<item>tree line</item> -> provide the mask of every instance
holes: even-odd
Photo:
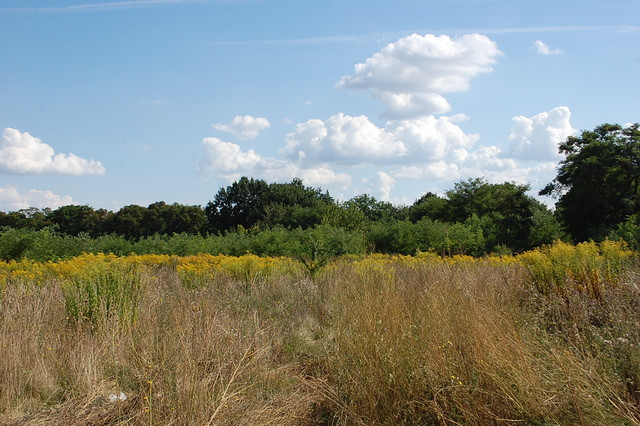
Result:
[[[219,191],[205,207],[157,202],[148,206],[128,205],[115,212],[83,205],[68,205],[54,209],[28,209],[5,213],[0,211],[0,226],[12,228],[38,230],[50,227],[60,233],[72,236],[85,235],[94,238],[106,235],[116,235],[132,240],[159,235],[187,234],[192,235],[226,234],[232,232],[256,232],[261,229],[282,228],[286,230],[315,228],[320,225],[331,226],[353,232],[363,232],[372,235],[372,250],[406,252],[405,246],[420,233],[417,228],[443,228],[450,239],[457,235],[468,234],[467,240],[480,238],[482,247],[475,247],[471,251],[491,250],[501,246],[517,251],[529,248],[561,236],[560,227],[551,211],[541,203],[526,194],[528,186],[511,183],[491,184],[480,178],[459,182],[442,197],[432,193],[425,194],[409,206],[398,206],[378,200],[367,194],[358,195],[344,202],[338,202],[326,191],[304,185],[299,178],[287,183],[268,183],[263,180],[244,177]],[[396,242],[392,234],[407,234],[404,242]]]
[[[205,206],[158,202],[146,206],[128,205],[115,212],[83,205],[67,205],[53,210],[32,208],[10,212],[0,212],[0,228],[38,231],[45,229],[62,235],[91,237],[116,236],[129,241],[138,241],[160,235],[223,236],[232,234],[255,235],[269,231],[272,235],[312,230],[322,226],[360,237],[366,251],[412,254],[418,250],[478,255],[494,252],[519,252],[561,239],[578,242],[590,239],[623,238],[636,246],[640,235],[640,134],[637,123],[627,127],[605,124],[567,140],[558,147],[565,159],[559,163],[557,177],[539,193],[557,197],[555,212],[528,194],[529,186],[508,182],[497,184],[478,178],[458,182],[443,195],[427,193],[410,205],[399,206],[362,194],[340,203],[326,191],[304,185],[299,178],[286,183],[269,183],[261,179],[244,177],[219,190]]]

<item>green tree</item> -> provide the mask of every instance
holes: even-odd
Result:
[[[483,233],[490,250],[500,246],[505,246],[518,251],[530,248],[529,242],[533,221],[535,200],[526,194],[529,189],[529,185],[518,185],[514,183],[491,184],[480,178],[455,183],[453,190],[447,191],[448,206],[451,222],[463,222],[475,215],[479,218],[484,225]]]
[[[559,146],[559,152],[566,157],[560,162],[556,178],[541,191],[539,195],[550,195],[558,198],[556,210],[561,222],[576,242],[591,239],[602,239],[627,217],[636,214],[640,211],[640,132],[638,123],[625,128],[617,124],[604,124],[597,127],[592,131],[583,131],[579,137],[570,137]]]
[[[289,228],[308,228],[320,224],[322,219],[322,211],[325,206],[334,202],[329,194],[318,189],[304,186],[301,180],[297,178],[288,183],[276,183],[268,184],[263,180],[243,177],[226,188],[220,188],[214,199],[207,204],[205,211],[210,231],[222,231],[234,229],[241,226],[247,229],[257,224],[261,224],[269,227],[279,225]]]
[[[157,202],[148,206],[145,215],[145,237],[156,234],[171,235],[183,233],[190,234],[198,234],[202,233],[206,220],[204,212],[200,206],[187,206],[175,203],[169,205],[164,202]]]
[[[561,224],[559,223],[555,214],[545,205],[534,199],[533,208],[532,225],[529,241],[529,246],[534,247],[538,247],[543,245],[550,244],[559,239],[564,239],[566,234],[563,232]]]
[[[323,214],[325,207],[334,203],[333,199],[328,192],[324,192],[318,188],[304,186],[303,182],[298,178],[294,178],[291,182],[285,183],[273,183],[269,185],[265,209],[262,222],[271,226],[276,225],[281,225],[287,228],[295,228],[300,227],[304,229],[315,226],[321,223]],[[275,220],[274,213],[279,214],[279,220]]]
[[[413,205],[409,207],[409,216],[412,222],[417,222],[424,218],[428,218],[432,220],[448,221],[451,216],[449,209],[449,204],[447,199],[441,197],[431,192],[429,192],[415,201]]]
[[[343,207],[347,209],[355,209],[363,213],[364,216],[370,221],[377,222],[382,221],[387,222],[393,220],[397,220],[401,219],[402,213],[400,209],[388,202],[376,200],[376,198],[367,194],[363,194],[354,197],[344,203]]]
[[[322,224],[340,228],[350,231],[360,231],[366,228],[367,218],[361,210],[351,205],[328,204],[325,208],[322,215]]]
[[[48,217],[52,224],[57,226],[59,231],[66,234],[74,236],[84,233],[94,237],[102,233],[109,214],[107,210],[102,209],[96,210],[87,205],[67,205],[52,211]]]
[[[114,233],[123,236],[128,239],[133,240],[137,240],[143,236],[143,225],[147,208],[137,205],[130,205],[122,207],[118,212],[116,212],[109,222],[107,233]]]
[[[269,186],[264,180],[242,177],[241,179],[233,183],[226,188],[221,188],[218,192],[213,200],[209,202],[205,208],[209,230],[219,232],[236,228],[238,225],[248,229],[258,222],[264,215],[265,207],[268,203],[267,195],[269,191]]]
[[[23,209],[6,213],[4,212],[0,212],[0,227],[9,227],[17,229],[25,228],[38,230],[50,225],[51,225],[50,221],[48,217],[51,213],[51,209],[47,208],[41,210],[37,208],[31,207],[32,208]]]

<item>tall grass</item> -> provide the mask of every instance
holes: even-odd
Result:
[[[1,288],[0,315],[0,424],[307,424],[512,424],[551,425],[639,424],[640,358],[640,290],[637,283],[637,268],[623,250],[609,247],[609,257],[624,256],[613,280],[598,272],[603,281],[597,294],[572,284],[547,292],[546,275],[536,276],[536,264],[511,257],[477,260],[468,257],[444,258],[426,254],[415,257],[377,256],[339,259],[318,272],[313,280],[306,275],[304,266],[291,260],[205,256],[85,256],[58,264],[14,263],[0,267]],[[612,263],[598,261],[604,252],[581,252],[593,267],[613,270]]]
[[[617,351],[604,345],[600,353],[578,350],[567,336],[575,330],[550,330],[551,317],[538,317],[545,304],[554,304],[558,301],[546,299],[526,285],[526,275],[518,268],[502,270],[484,265],[451,265],[439,264],[408,268],[385,268],[362,270],[356,265],[342,265],[326,275],[324,284],[333,310],[331,329],[335,332],[333,349],[325,360],[334,391],[339,397],[338,412],[350,423],[373,424],[494,424],[517,422],[528,424],[603,424],[638,423],[637,410],[638,363],[631,367],[627,360],[625,373],[608,367],[609,362],[620,362]],[[624,321],[638,326],[640,317],[627,311],[626,317],[615,319],[618,323],[610,329],[621,328]],[[637,348],[638,336],[635,331],[623,342]],[[627,304],[629,299],[616,297],[612,305]],[[586,300],[571,308],[575,311],[586,308]],[[583,333],[576,339],[587,338],[593,340],[595,336]],[[628,381],[635,383],[634,389],[628,389]]]

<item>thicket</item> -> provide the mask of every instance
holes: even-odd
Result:
[[[347,253],[360,254],[372,252],[407,254],[428,251],[446,255],[463,254],[479,256],[492,252],[517,252],[551,242],[563,236],[560,225],[548,208],[525,193],[529,187],[510,183],[490,184],[480,179],[459,182],[443,197],[428,193],[410,206],[395,206],[364,194],[339,204],[327,193],[315,188],[305,187],[299,179],[283,184],[268,184],[261,180],[243,178],[228,187],[220,189],[214,199],[205,208],[158,202],[146,207],[127,205],[115,213],[86,206],[64,206],[52,211],[32,209],[0,214],[0,259],[9,260],[24,257],[37,260],[52,260],[72,257],[84,252],[125,255],[150,253],[183,255],[199,253],[240,255],[250,253],[265,256],[286,256],[318,260]]]
[[[116,212],[79,205],[64,206],[54,210],[33,208],[0,214],[2,246],[0,256],[3,260],[17,259],[25,255],[37,259],[63,258],[86,252],[190,254],[195,248],[205,253],[310,256],[304,250],[322,254],[324,232],[339,243],[335,253],[360,253],[369,252],[413,254],[419,251],[431,251],[441,254],[467,254],[479,256],[491,253],[518,253],[561,239],[578,243],[587,240],[624,239],[635,249],[640,249],[640,132],[638,123],[624,127],[616,124],[605,124],[569,138],[558,147],[564,158],[558,166],[557,177],[539,193],[558,198],[554,212],[528,194],[529,186],[512,183],[492,184],[482,179],[471,179],[457,183],[443,195],[427,193],[408,206],[396,206],[364,194],[339,203],[326,191],[305,186],[299,178],[287,183],[268,183],[263,180],[244,177],[217,192],[205,207],[156,202],[146,207],[135,205],[124,206]]]

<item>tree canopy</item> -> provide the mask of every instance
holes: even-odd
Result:
[[[289,183],[276,183],[268,184],[265,180],[244,177],[228,186],[219,190],[212,201],[208,203],[205,209],[210,231],[215,232],[230,230],[239,226],[249,228],[259,223],[269,226],[277,224],[290,228],[302,227],[306,228],[317,225],[321,222],[323,206],[334,203],[333,199],[327,192],[323,192],[319,189],[304,186],[301,180],[296,178]]]
[[[640,132],[637,123],[627,127],[616,124],[604,124],[597,127],[592,131],[583,131],[580,136],[570,137],[559,146],[559,152],[567,157],[560,162],[556,178],[541,191],[539,195],[549,195],[557,197],[556,210],[560,220],[574,240],[602,239],[606,236],[629,216],[636,215],[640,210]]]
[[[152,252],[173,238],[182,249],[193,244],[189,250],[203,250],[200,238],[228,238],[238,243],[231,252],[281,253],[273,247],[288,246],[304,235],[315,251],[324,234],[360,242],[355,245],[376,252],[411,254],[421,251],[431,251],[446,254],[462,253],[480,255],[494,251],[504,252],[525,250],[536,245],[550,243],[560,236],[558,223],[549,209],[526,194],[529,186],[512,183],[493,184],[481,179],[471,179],[457,183],[443,197],[429,192],[410,206],[397,206],[385,201],[379,201],[369,194],[357,195],[344,202],[336,202],[328,192],[304,185],[300,178],[284,183],[268,183],[263,180],[244,177],[220,189],[205,207],[155,202],[148,206],[128,205],[115,212],[85,206],[71,205],[51,210],[27,209],[9,213],[0,213],[0,234],[6,230],[8,240],[25,242],[30,231],[41,232],[36,238],[73,236],[102,238],[109,251],[127,253],[132,244],[140,243],[146,252]],[[17,259],[24,251],[24,244],[11,244],[18,248],[9,255]],[[10,233],[10,229],[29,231],[26,233]]]

